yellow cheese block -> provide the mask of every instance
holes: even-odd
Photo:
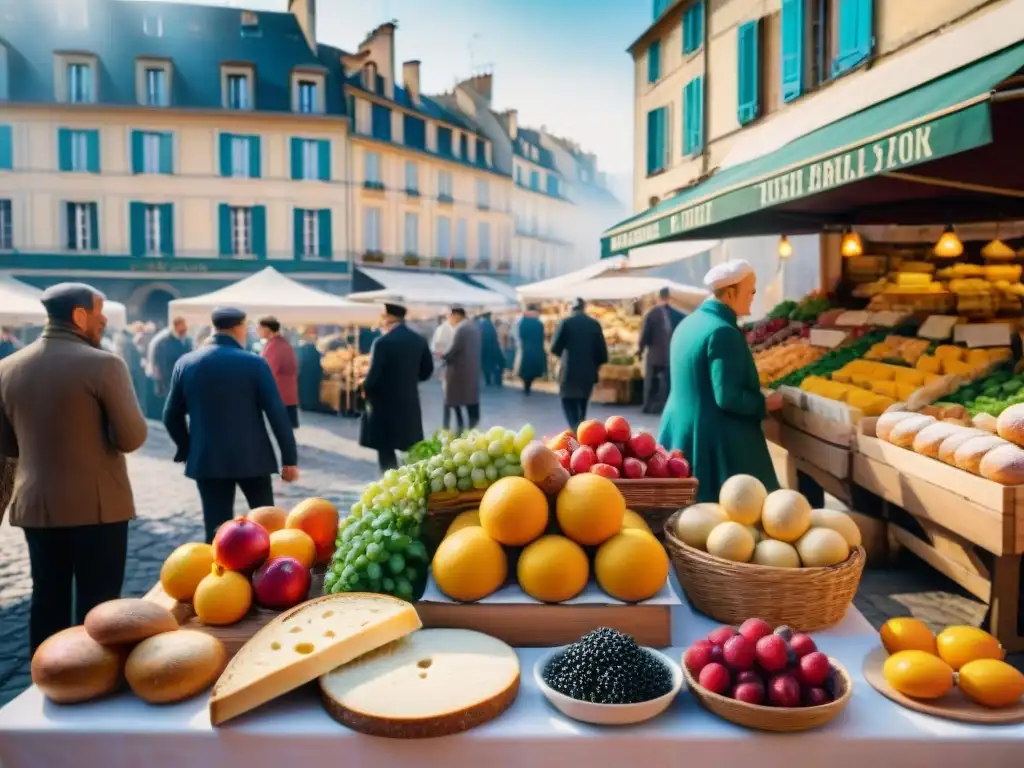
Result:
[[[418,630],[422,625],[416,610],[410,603],[385,595],[362,593],[349,593],[319,597],[280,614],[256,633],[231,660],[211,692],[209,709],[211,724],[218,725],[304,685],[356,658]]]
[[[897,274],[897,285],[901,287],[926,286],[932,282],[931,274],[901,272]]]
[[[942,361],[938,356],[924,355],[918,359],[915,369],[931,374],[942,374]]]
[[[895,381],[876,381],[872,383],[871,390],[877,394],[892,398],[898,397],[898,393],[897,388],[899,384]]]
[[[1008,359],[1012,356],[1012,350],[1008,347],[996,347],[988,350],[989,357],[990,361],[995,362]]]
[[[935,351],[935,356],[942,361],[961,361],[965,358],[966,349],[950,345],[940,345]]]
[[[926,375],[923,371],[909,368],[894,370],[894,380],[900,383],[913,384],[919,387],[925,383]]]
[[[982,367],[987,365],[991,360],[987,349],[972,349],[967,352],[965,363],[974,367]]]
[[[976,366],[970,364],[959,360],[945,360],[943,364],[945,374],[965,376],[970,376],[976,370]]]
[[[916,392],[919,387],[917,385],[905,383],[897,382],[896,386],[897,388],[897,398],[901,401],[906,401]]]

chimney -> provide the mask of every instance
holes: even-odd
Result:
[[[403,62],[403,84],[413,104],[419,104],[420,100],[420,72],[421,62],[417,60]]]
[[[288,9],[295,17],[311,49],[316,51],[317,47],[316,36],[316,0],[289,0]]]
[[[514,109],[510,109],[505,112],[505,120],[509,137],[512,141],[516,140],[518,134],[517,127],[518,112]]]

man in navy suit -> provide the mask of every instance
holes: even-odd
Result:
[[[211,317],[215,332],[206,345],[181,357],[173,369],[163,416],[164,423],[177,448],[174,461],[185,463],[186,476],[196,481],[203,509],[207,541],[211,543],[219,526],[232,518],[236,486],[241,489],[251,509],[274,504],[271,475],[278,471],[277,461],[263,418],[269,422],[281,453],[281,478],[287,482],[294,482],[299,476],[296,443],[288,414],[268,364],[259,356],[245,350],[246,334],[245,314],[236,308],[215,309]]]

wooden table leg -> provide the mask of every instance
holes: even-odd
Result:
[[[1007,652],[1018,652],[1024,650],[1024,636],[1019,635],[1018,620],[1020,593],[1021,555],[1003,555],[995,558],[993,567],[990,608],[990,630],[999,640]]]

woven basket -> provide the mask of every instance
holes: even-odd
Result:
[[[683,665],[683,671],[689,691],[710,712],[737,725],[753,729],[776,732],[799,732],[823,726],[835,719],[846,706],[852,696],[852,680],[845,668],[834,659],[829,658],[840,678],[838,698],[827,704],[811,707],[785,708],[749,704],[703,689]]]
[[[798,631],[811,632],[834,626],[843,618],[857,590],[866,559],[863,547],[855,547],[846,561],[835,566],[816,568],[781,568],[729,561],[688,546],[673,534],[679,513],[674,513],[666,523],[664,542],[672,560],[675,571],[691,605],[700,612],[721,623],[737,625],[752,617],[763,618],[774,626],[785,624]]]

